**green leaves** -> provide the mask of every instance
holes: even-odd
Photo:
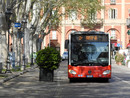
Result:
[[[39,66],[43,68],[45,68],[53,70],[57,69],[59,66],[60,61],[61,63],[61,59],[60,52],[56,50],[56,49],[51,47],[47,47],[47,48],[41,50],[37,52],[37,55],[36,62],[38,65]]]
[[[124,58],[125,57],[121,54],[117,53],[115,57],[116,62],[123,62]]]

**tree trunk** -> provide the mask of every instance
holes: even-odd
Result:
[[[26,28],[24,33],[25,41],[25,48],[24,46],[25,50],[25,64],[27,64],[30,56],[29,57],[30,52],[29,54],[30,49],[29,40],[29,35],[30,31],[27,29]]]

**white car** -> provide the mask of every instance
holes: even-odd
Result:
[[[65,51],[62,55],[62,60],[64,60],[68,59],[68,51]]]

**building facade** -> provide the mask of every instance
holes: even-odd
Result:
[[[104,7],[106,8],[101,11],[102,12],[96,13],[96,19],[98,22],[98,19],[103,19],[103,21],[98,23],[99,26],[94,29],[98,31],[103,31],[109,33],[111,37],[111,43],[114,43],[115,47],[117,47],[121,49],[125,49],[127,48],[127,44],[130,43],[130,35],[128,35],[128,31],[130,28],[130,0],[102,0],[102,5],[106,6]],[[83,24],[83,22],[80,15],[79,16],[76,12],[72,12],[70,16],[68,17],[62,17],[62,22],[60,27],[56,30],[52,30],[50,34],[45,37],[44,42],[44,46],[50,46],[48,45],[55,47],[59,50],[61,54],[65,51],[66,51],[64,47],[65,40],[68,39],[68,36],[70,32],[79,31],[87,31],[89,30],[85,24]],[[62,11],[65,12],[65,9],[63,8],[62,7]]]

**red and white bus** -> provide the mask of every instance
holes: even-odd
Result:
[[[103,79],[108,81],[111,77],[111,63],[110,48],[111,50],[110,43],[110,38],[108,33],[101,32],[97,31],[80,31],[76,32],[70,33],[69,38],[70,39],[66,40],[66,46],[65,46],[68,50],[68,77],[70,80],[70,82],[74,80],[74,79],[85,78],[103,78]]]

